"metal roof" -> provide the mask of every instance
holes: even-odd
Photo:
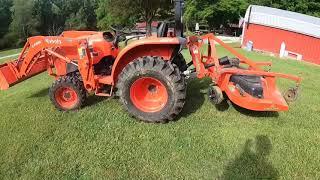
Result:
[[[320,38],[320,18],[315,17],[302,14],[284,10],[273,8],[261,6],[251,5],[247,10],[245,18],[245,22],[277,28],[290,31],[299,33],[315,37]]]

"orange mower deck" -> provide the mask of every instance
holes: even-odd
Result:
[[[189,44],[188,44],[196,70],[198,78],[209,77],[213,80],[213,85],[218,87],[221,91],[225,93],[230,100],[237,105],[243,108],[255,111],[287,111],[289,108],[287,101],[290,101],[292,97],[284,97],[277,87],[276,82],[276,78],[283,78],[294,81],[296,83],[294,88],[292,88],[290,92],[296,94],[287,94],[287,96],[294,95],[295,97],[301,82],[301,78],[291,75],[269,72],[262,69],[261,66],[271,66],[271,63],[267,62],[263,62],[257,63],[245,57],[223,42],[212,34],[208,34],[200,38],[194,37],[189,37]],[[236,75],[237,76],[254,76],[260,78],[263,90],[263,94],[261,98],[254,97],[244,91],[236,84],[230,81],[231,77]],[[218,56],[215,47],[215,43],[218,43],[232,54],[239,60],[240,64],[248,68],[232,67],[227,67],[220,65]],[[207,55],[201,54],[201,50],[206,42],[209,44],[208,53]]]

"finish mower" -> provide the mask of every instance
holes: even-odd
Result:
[[[175,31],[176,37],[167,37],[168,31],[168,25],[165,21],[159,26],[157,36],[150,37],[132,42],[120,51],[119,45],[120,37],[126,34],[120,31],[114,32],[70,31],[63,32],[60,36],[37,36],[29,38],[18,59],[4,64],[0,65],[0,87],[3,91],[10,87],[45,71],[56,79],[49,91],[50,99],[57,109],[64,111],[76,110],[83,106],[88,94],[94,94],[98,96],[112,96],[116,94],[127,111],[133,116],[145,122],[150,122],[154,123],[171,121],[180,113],[184,106],[186,98],[186,78],[195,73],[199,79],[207,77],[212,78],[212,84],[209,90],[209,98],[215,104],[219,104],[226,98],[241,107],[255,111],[288,111],[288,106],[287,102],[295,100],[301,79],[295,76],[264,71],[262,66],[271,66],[271,63],[258,63],[248,59],[211,34],[200,37],[193,36],[187,38],[183,38],[182,10],[183,0],[175,0],[176,13],[175,22]],[[283,78],[292,80],[296,82],[296,87],[290,89],[283,96],[279,91],[276,85],[276,78]],[[233,54],[237,58],[218,57],[215,47],[216,42]],[[180,52],[187,46],[192,57],[192,62],[187,64]],[[201,53],[204,49],[207,53]]]

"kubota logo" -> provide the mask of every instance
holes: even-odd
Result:
[[[49,44],[62,44],[62,41],[58,39],[45,39],[45,42]]]

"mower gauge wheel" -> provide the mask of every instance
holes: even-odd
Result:
[[[209,100],[215,105],[221,104],[223,102],[224,98],[223,94],[221,90],[218,86],[210,86],[208,92]]]
[[[284,95],[285,100],[289,103],[289,102],[293,102],[297,100],[299,95],[299,89],[297,88],[291,88],[285,92]]]

